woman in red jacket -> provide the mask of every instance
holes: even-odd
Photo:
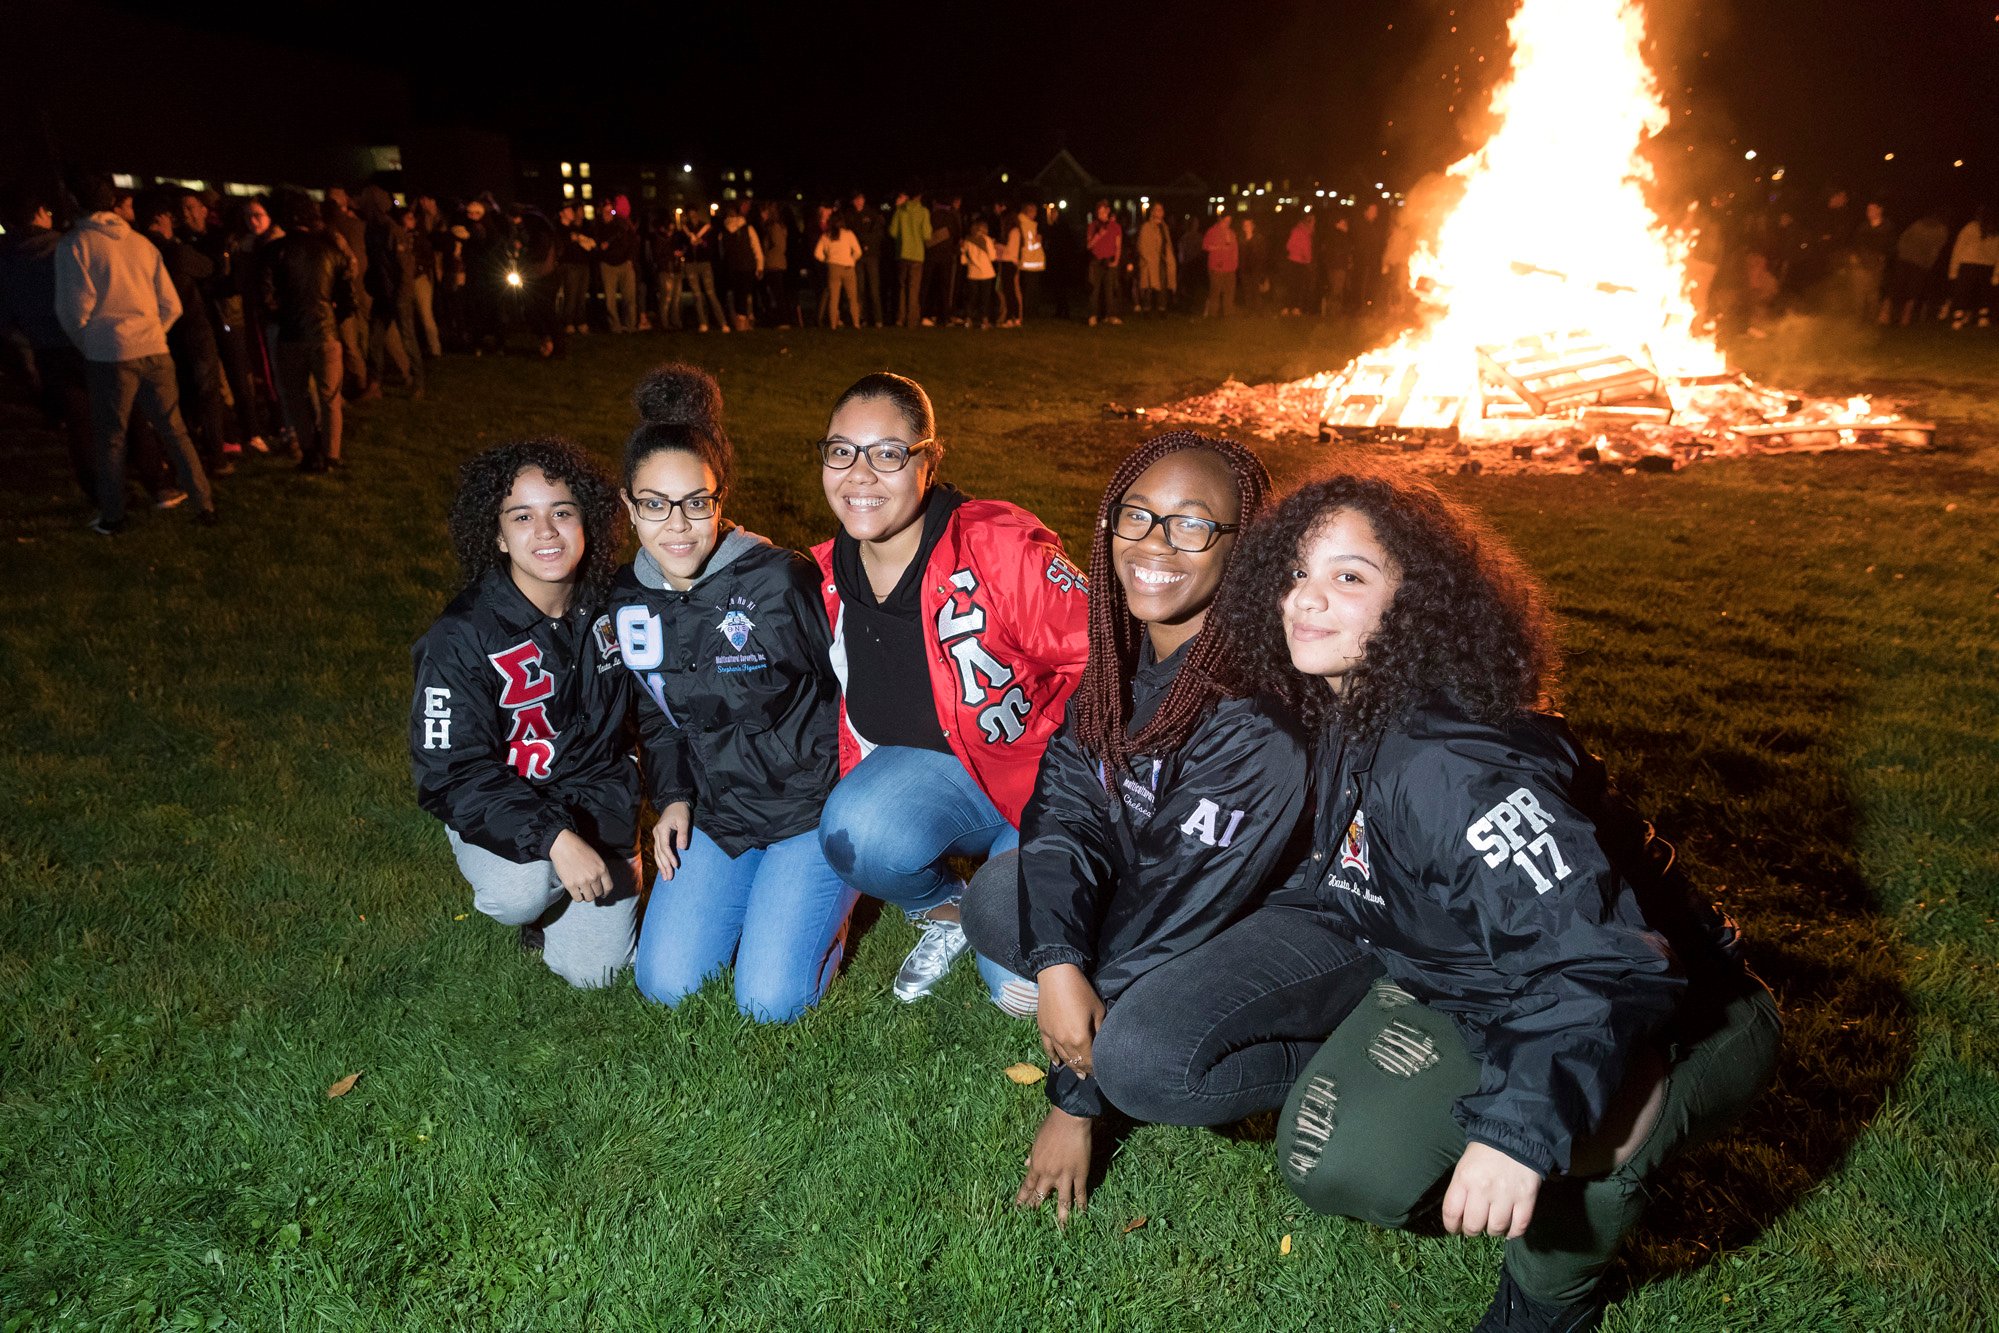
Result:
[[[840,780],[823,811],[820,836],[828,862],[847,884],[902,908],[924,932],[894,983],[897,998],[910,1003],[928,992],[967,946],[956,905],[965,885],[946,865],[946,857],[984,857],[1017,847],[1019,821],[1048,741],[1060,725],[1087,655],[1087,594],[1084,577],[1066,557],[1056,535],[1025,510],[1004,501],[976,500],[937,478],[942,453],[931,402],[920,385],[903,376],[879,372],[862,378],[837,400],[820,450],[824,490],[842,531],[815,549],[833,635],[831,660],[841,685]],[[981,960],[995,1002],[1018,1015],[1034,1012],[1034,984]]]

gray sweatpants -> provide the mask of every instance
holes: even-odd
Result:
[[[632,962],[636,936],[640,858],[634,851],[629,860],[607,855],[607,866],[616,886],[611,894],[593,903],[572,901],[563,889],[549,860],[521,864],[469,843],[447,827],[448,840],[462,875],[473,889],[476,910],[506,925],[540,924],[544,934],[543,960],[551,970],[578,988],[607,986],[616,972]]]

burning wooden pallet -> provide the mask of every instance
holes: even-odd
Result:
[[[1334,392],[1321,427],[1321,438],[1378,438],[1386,436],[1456,440],[1459,417],[1471,389],[1469,384],[1440,389],[1434,383],[1425,385],[1423,372],[1415,361],[1391,358],[1363,358],[1350,368]]]
[[[1548,416],[1579,408],[1657,398],[1662,384],[1656,370],[1627,353],[1616,350],[1589,331],[1578,330],[1565,333],[1536,335],[1505,344],[1477,347],[1482,383],[1492,388],[1486,397],[1486,416]],[[1525,412],[1507,411],[1509,398],[1525,408]]]

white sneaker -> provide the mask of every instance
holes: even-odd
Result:
[[[946,974],[955,960],[970,947],[960,922],[919,918],[914,922],[924,934],[906,958],[892,987],[893,996],[900,1002],[911,1003],[927,995]]]

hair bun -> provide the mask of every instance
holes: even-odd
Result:
[[[633,391],[633,401],[641,416],[648,424],[719,428],[723,405],[721,391],[713,376],[700,368],[683,363],[669,363],[652,370]]]

